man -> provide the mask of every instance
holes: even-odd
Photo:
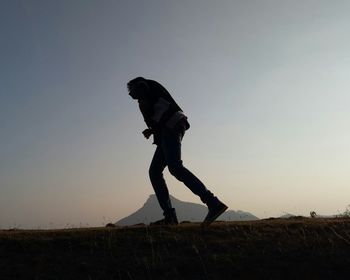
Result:
[[[149,171],[150,179],[160,206],[163,211],[164,219],[151,223],[151,225],[176,225],[178,222],[175,210],[172,206],[167,186],[163,176],[163,170],[167,166],[171,174],[186,185],[192,192],[200,197],[201,201],[207,205],[209,211],[202,224],[203,225],[209,225],[229,208],[213,195],[197,177],[184,167],[181,158],[181,142],[186,130],[190,127],[187,118],[182,110],[163,86],[157,82],[142,77],[138,77],[128,82],[127,86],[130,96],[137,101],[145,122],[148,128],[141,133],[148,139],[153,134],[154,143],[157,147],[150,166]]]

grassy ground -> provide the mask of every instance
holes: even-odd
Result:
[[[0,231],[0,279],[144,279],[313,279],[350,279],[350,219],[319,219],[296,218],[292,219],[274,219],[249,222],[218,222],[206,229],[201,229],[198,223],[182,224],[175,227],[148,227],[142,226],[115,228],[99,228],[31,231],[25,230]]]

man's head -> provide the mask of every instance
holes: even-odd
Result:
[[[149,87],[145,78],[141,77],[138,77],[132,80],[127,83],[127,87],[129,92],[129,95],[134,99],[141,99],[145,98],[147,93],[149,89]]]

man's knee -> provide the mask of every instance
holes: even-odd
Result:
[[[168,165],[168,169],[170,173],[171,174],[179,180],[181,180],[184,168],[184,165],[183,167],[182,162],[179,163],[170,165]]]
[[[163,175],[162,171],[158,170],[159,169],[155,169],[151,167],[149,170],[149,177],[152,182],[159,180],[163,177]]]

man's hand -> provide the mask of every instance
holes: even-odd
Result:
[[[146,129],[142,132],[145,138],[148,139],[149,139],[149,138],[153,133],[152,129],[148,128]]]

